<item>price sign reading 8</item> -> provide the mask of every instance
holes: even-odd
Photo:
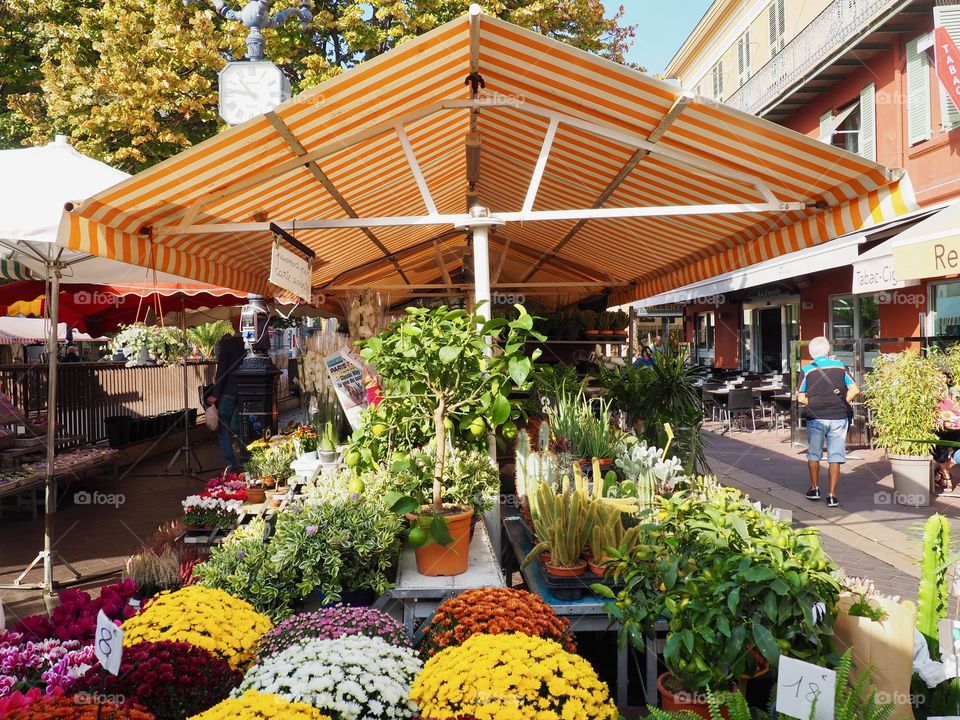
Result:
[[[779,665],[776,709],[778,713],[794,718],[809,719],[815,703],[814,720],[834,720],[834,711],[836,680],[835,671],[788,657],[781,657]]]
[[[119,672],[122,654],[123,631],[112,622],[101,609],[98,615],[94,649],[97,658],[104,669],[116,676]]]

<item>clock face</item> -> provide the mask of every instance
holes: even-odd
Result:
[[[220,71],[219,82],[219,109],[221,117],[229,124],[236,125],[273,109],[289,97],[289,84],[280,69],[271,62],[241,62],[230,62]]]

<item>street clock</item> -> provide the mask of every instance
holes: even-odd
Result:
[[[289,81],[280,69],[272,62],[262,61],[238,61],[229,63],[219,72],[219,114],[229,125],[236,125],[272,110],[291,96]]]

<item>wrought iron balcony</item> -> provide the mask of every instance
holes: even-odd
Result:
[[[787,43],[783,50],[758,69],[745,84],[724,101],[727,104],[752,114],[760,114],[782,95],[801,83],[812,72],[843,50],[882,20],[891,9],[905,4],[903,0],[834,0],[824,11]]]

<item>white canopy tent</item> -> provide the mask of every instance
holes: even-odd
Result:
[[[60,338],[58,316],[59,287],[61,282],[108,284],[122,283],[150,285],[155,282],[181,282],[183,278],[166,273],[155,273],[150,257],[143,257],[134,265],[67,249],[56,244],[58,226],[65,207],[105,190],[126,179],[129,175],[80,153],[70,146],[63,135],[46,146],[0,151],[0,175],[9,179],[0,198],[0,272],[6,279],[23,279],[23,267],[47,282],[46,294],[49,318],[29,321],[41,323],[47,334],[43,338],[48,344],[48,408],[56,407],[57,345]],[[33,562],[10,587],[15,589],[34,588],[49,592],[53,590],[52,542],[56,495],[54,468],[56,424],[50,422],[47,433],[47,476],[45,486],[45,513],[44,548]],[[20,582],[32,568],[42,562],[43,579],[34,585]],[[79,574],[61,558],[61,562],[79,578]],[[7,342],[0,336],[0,345]],[[4,322],[18,319],[3,318]]]
[[[47,342],[50,336],[50,324],[46,319],[21,317],[0,317],[0,345],[11,345],[41,343]],[[85,333],[73,332],[72,337],[73,341],[80,342],[98,341],[106,338],[95,338]],[[60,322],[57,326],[57,335],[58,341],[63,342],[67,341],[68,329],[66,323]]]

